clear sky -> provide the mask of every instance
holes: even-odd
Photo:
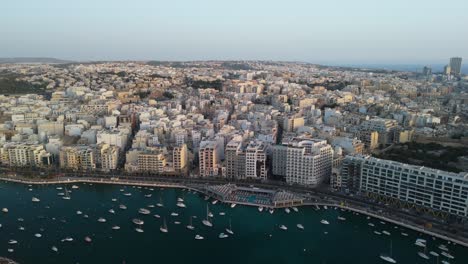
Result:
[[[4,0],[0,5],[0,57],[52,57],[77,60],[145,60],[149,59],[166,60],[245,59],[280,60],[292,60],[322,63],[446,63],[451,56],[461,56],[468,59],[468,0],[248,0],[41,0]]]

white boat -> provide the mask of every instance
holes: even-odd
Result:
[[[214,217],[213,213],[211,212],[209,212],[208,215],[210,218]]]
[[[325,225],[329,225],[329,222],[326,220],[323,219],[319,222]]]
[[[389,236],[390,234],[391,236],[390,232],[389,232],[385,230],[383,230],[382,233]]]
[[[8,244],[16,244],[19,243],[15,240],[12,240],[12,239],[8,241]]]
[[[152,212],[149,210],[144,208],[140,208],[138,212],[141,214],[146,215],[150,214]]]
[[[40,199],[36,198],[37,197],[32,197],[32,202],[40,202]]]
[[[73,189],[77,189],[80,188],[76,185],[73,185],[72,188]]]
[[[168,233],[168,229],[166,223],[166,219],[164,218],[163,226],[160,227],[160,231],[163,233]]]
[[[258,211],[261,212],[262,212],[264,208],[262,207],[258,207]]]
[[[77,216],[78,215],[82,215],[82,212],[80,211],[76,211]]]
[[[90,243],[92,242],[92,239],[88,236],[87,236],[84,238],[85,242]]]
[[[339,216],[338,219],[339,220],[344,221],[347,219],[344,217]]]
[[[56,246],[52,246],[51,249],[52,251],[57,252],[58,252],[58,248]]]
[[[125,193],[122,195],[127,196],[131,196],[133,194],[129,193]]]
[[[293,211],[298,212],[299,211],[297,207],[292,207]]]
[[[151,204],[146,207],[150,208],[154,208],[156,206],[152,204]]]
[[[227,238],[228,236],[228,235],[224,233],[220,233],[218,237],[221,239]]]
[[[122,204],[118,206],[120,207],[119,208],[123,210],[126,210],[128,208],[124,205]]]
[[[156,218],[160,218],[160,215],[156,214],[153,216]]]
[[[279,228],[283,230],[287,230],[287,227],[284,225],[280,225]]]
[[[289,214],[290,213],[290,209],[289,208],[285,208],[285,212]]]
[[[56,190],[62,190],[64,188],[60,187],[56,187]]]
[[[135,228],[135,231],[139,233],[143,233],[145,231],[143,229],[139,228]]]
[[[163,207],[163,204],[161,203],[157,203],[156,206],[161,207]]]
[[[179,225],[182,223],[179,221],[174,221],[174,224]]]
[[[274,213],[274,209],[270,208],[272,209],[269,209],[269,213],[272,214]]]
[[[106,219],[101,217],[101,218],[98,219],[98,222],[105,223],[106,221]]]
[[[66,200],[70,200],[71,198],[67,189],[66,187],[65,189],[65,193],[63,197],[62,195],[62,199]]]
[[[379,235],[383,234],[382,233],[378,231],[374,231],[374,234]]]
[[[61,241],[69,242],[72,242],[73,240],[74,239],[70,237],[66,237],[66,238]]]
[[[8,251],[10,253],[14,252],[14,249],[10,248],[6,251]]]
[[[152,194],[148,194],[144,196],[147,198],[151,198],[152,196]]]
[[[383,260],[390,263],[397,263],[397,262],[394,258],[393,260],[392,253],[392,240],[390,243],[390,253],[389,255],[385,254],[381,254],[380,257]]]
[[[445,260],[442,260],[441,263],[444,264],[449,264],[451,263]]]
[[[178,199],[177,197],[177,201],[180,202],[184,202],[184,199],[183,199],[179,197]]]
[[[137,225],[143,225],[144,223],[145,222],[139,219],[136,218],[132,220],[133,223]]]
[[[176,205],[181,208],[186,208],[186,205],[182,202],[178,202]]]
[[[203,236],[197,235],[195,237],[196,240],[202,240],[205,238]]]
[[[441,251],[441,255],[442,255],[448,258],[449,259],[454,259],[455,257],[447,252],[443,251],[442,253]]]
[[[178,213],[173,212],[172,211],[171,216],[175,217],[179,215]]]
[[[232,231],[231,218],[229,221],[229,227],[224,230],[231,235],[234,235],[234,232]]]
[[[237,207],[235,206],[238,204],[233,203],[231,204],[231,208]]]
[[[217,204],[218,200],[213,200],[212,203],[213,205]]]
[[[206,226],[211,227],[213,226],[209,219],[209,214],[210,214],[208,205],[207,203],[206,211],[207,209],[207,214],[206,219],[202,220],[202,223]]]
[[[112,209],[111,208],[108,212],[112,214],[115,214],[115,211]]]
[[[61,192],[56,194],[59,196],[64,196],[66,194],[62,192]]]
[[[220,212],[219,214],[220,216],[224,216],[225,214],[225,212]]]
[[[422,252],[418,252],[418,255],[422,258],[426,259],[427,260],[430,258],[426,253]]]
[[[120,226],[113,226],[112,229],[115,230],[119,230],[120,228]]]
[[[118,200],[115,198],[110,199],[114,202],[116,202]]]
[[[36,232],[35,237],[40,238],[43,236],[39,233],[37,233]]]
[[[327,209],[329,208],[325,205],[323,206],[326,211]]]
[[[304,226],[301,224],[297,224],[297,228],[303,230],[304,230]]]
[[[408,234],[403,232],[400,234],[403,236],[408,236]]]
[[[431,251],[430,250],[429,254],[436,257],[439,257],[439,254],[437,252]]]
[[[192,223],[192,217],[190,217],[189,223],[190,224],[185,227],[190,230],[194,230],[195,229]]]
[[[18,229],[21,231],[24,231],[26,229],[22,226],[21,225]]]
[[[6,208],[2,208],[2,212],[4,213],[8,213],[9,210]]]
[[[89,218],[90,217],[86,214],[82,216],[85,218]]]
[[[444,251],[448,251],[448,250],[447,246],[446,246],[442,244],[438,246],[439,249]]]

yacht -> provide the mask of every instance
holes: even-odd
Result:
[[[115,214],[115,211],[112,209],[111,208],[108,212],[112,214]]]
[[[105,223],[106,221],[106,219],[101,217],[101,218],[98,219],[98,222]]]
[[[123,210],[126,210],[128,208],[124,205],[122,204],[118,206],[120,207],[119,208]]]
[[[293,211],[298,212],[299,211],[297,207],[292,207]]]
[[[441,251],[441,255],[447,257],[448,259],[452,259],[456,258],[447,252],[443,251],[442,253]]]
[[[441,244],[441,245],[438,246],[439,249],[444,251],[448,251],[448,249],[446,245]]]
[[[418,255],[422,258],[426,259],[427,260],[430,258],[426,253],[422,252],[418,252]]]
[[[234,235],[234,232],[232,231],[231,218],[229,221],[229,228],[226,228],[225,231],[231,235]]]
[[[149,210],[144,208],[140,208],[138,212],[141,214],[146,215],[150,214],[152,212]]]
[[[383,260],[390,263],[397,263],[397,262],[394,258],[393,260],[392,253],[392,240],[390,243],[390,253],[389,255],[385,254],[381,254],[380,257]]]
[[[149,208],[154,208],[156,206],[152,204],[151,204],[146,206]]]
[[[115,230],[119,230],[120,228],[120,226],[113,226],[112,229]]]
[[[111,202],[116,202],[118,200],[115,198],[110,199],[113,201]]]
[[[156,218],[160,218],[160,215],[156,214],[153,216]]]
[[[185,227],[190,230],[194,230],[194,227],[192,223],[192,217],[190,217],[189,223],[190,224]]]
[[[378,231],[374,231],[374,234],[379,235],[383,234],[382,233]]]
[[[439,254],[437,252],[431,251],[430,250],[429,254],[436,257],[439,257]]]
[[[211,227],[213,226],[209,219],[209,214],[210,214],[208,206],[208,203],[206,209],[207,210],[207,214],[206,219],[202,220],[202,223],[206,226]]]
[[[139,233],[143,233],[145,231],[142,229],[137,227],[136,229],[135,227],[135,231]]]
[[[269,209],[269,213],[272,214],[274,213],[274,209],[270,208],[272,209]]]
[[[304,230],[304,226],[301,224],[297,224],[297,228],[303,230]]]
[[[57,252],[58,252],[58,248],[56,246],[52,246],[51,249],[52,251]]]
[[[9,210],[7,208],[3,208],[2,211],[4,213],[8,213]]]
[[[330,223],[326,220],[323,219],[319,222],[325,225],[328,225]]]
[[[8,244],[16,244],[19,243],[15,240],[10,240],[9,239]]]
[[[66,238],[61,241],[69,242],[72,242],[73,240],[74,239],[70,237],[66,237]]]
[[[179,225],[182,223],[179,221],[174,221],[174,224]]]
[[[403,232],[400,234],[403,236],[408,236],[408,234]]]
[[[173,212],[172,211],[171,216],[175,217],[179,215],[178,213]]]
[[[451,263],[445,260],[442,260],[441,263],[444,264],[449,264]]]
[[[122,195],[127,196],[131,196],[133,194],[129,193],[125,193]]]
[[[88,236],[87,235],[84,239],[86,242],[91,243],[92,241],[92,239]]]
[[[261,212],[262,212],[264,208],[262,207],[258,207],[258,211]]]
[[[137,225],[143,225],[144,223],[145,222],[139,219],[136,219],[136,218],[132,220],[133,223]]]
[[[40,202],[40,199],[36,198],[37,197],[32,197],[32,202]]]
[[[26,229],[22,226],[21,225],[18,229],[21,231],[24,231]],[[1,226],[0,225],[0,227],[1,227]]]
[[[218,237],[221,239],[227,238],[228,236],[228,235],[224,233],[220,233]]]
[[[56,190],[62,190],[64,188],[60,187],[56,187]]]
[[[178,202],[176,205],[181,208],[186,208],[186,205],[182,202]]]
[[[235,206],[238,204],[233,203],[231,204],[231,208],[237,207]]]
[[[56,194],[59,196],[64,196],[66,194],[62,192],[61,192]]]
[[[373,227],[376,226],[372,223],[368,223],[369,226]]]
[[[89,218],[90,217],[86,214],[82,216],[85,218]]]
[[[177,197],[177,202],[184,202],[184,199],[183,199],[179,197],[178,199]]]
[[[73,189],[77,189],[80,188],[76,185],[73,185],[72,188]]]
[[[225,212],[220,212],[219,214],[220,216],[224,216],[225,214]]]
[[[213,200],[212,203],[213,205],[217,204],[218,200]]]
[[[37,233],[36,232],[35,237],[40,238],[43,236],[39,233]]]
[[[78,215],[82,215],[82,212],[80,211],[76,211],[77,216]]]
[[[327,209],[329,208],[325,205],[323,206],[326,211]]]
[[[385,230],[383,230],[382,233],[389,236],[390,234],[391,236],[390,232],[389,232]]]
[[[152,196],[152,194],[146,194],[145,197],[147,198],[151,198]]]
[[[347,219],[344,217],[339,216],[338,219],[339,220],[344,221]]]
[[[284,225],[280,225],[279,228],[283,230],[287,230],[287,227]]]
[[[196,240],[202,240],[205,238],[203,236],[197,235],[195,237]]]
[[[163,226],[160,227],[160,231],[164,233],[168,233],[168,229],[166,224],[166,220],[164,217]]]
[[[65,193],[63,197],[62,195],[62,199],[66,200],[70,200],[71,198],[67,189],[65,187]]]
[[[285,208],[285,212],[289,214],[290,213],[290,209],[289,208]]]

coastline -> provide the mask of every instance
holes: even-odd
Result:
[[[18,179],[7,177],[0,177],[0,181],[24,184],[29,185],[51,185],[62,184],[85,183],[97,184],[118,185],[127,185],[147,187],[154,187],[171,188],[186,189],[202,193],[211,197],[211,195],[195,187],[182,184],[176,184],[168,182],[151,182],[110,180],[86,178],[72,179],[68,178],[61,180],[30,180]],[[358,213],[381,220],[428,235],[468,248],[468,240],[463,240],[443,234],[422,228],[414,224],[394,219],[355,207],[338,203],[314,202],[305,202],[302,204],[296,206],[299,207],[326,206],[336,207]],[[234,202],[240,205],[256,207],[261,206],[256,204],[250,203]],[[224,201],[220,200],[221,202],[228,203],[232,203],[232,201]],[[274,208],[285,208],[283,207],[271,207]]]

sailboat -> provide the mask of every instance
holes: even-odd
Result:
[[[162,198],[160,195],[160,199],[159,203],[155,204],[159,207],[164,207],[162,200]]]
[[[62,199],[66,200],[70,200],[71,198],[69,195],[69,193],[66,187],[65,188],[65,196],[62,197]]]
[[[227,228],[225,229],[227,233],[231,234],[232,235],[235,233],[232,231],[231,218],[229,221],[229,228]]]
[[[192,216],[190,216],[190,220],[189,225],[186,226],[186,228],[190,230],[194,230],[194,226],[192,224]]]
[[[207,205],[207,214],[206,219],[205,219],[201,222],[206,226],[211,227],[213,226],[209,219],[210,211],[209,213],[208,203]]]
[[[168,233],[168,229],[167,227],[166,220],[164,217],[163,226],[160,227],[160,231],[164,233]]]
[[[390,255],[382,254],[380,256],[381,259],[387,262],[392,263],[397,263],[397,262],[394,258],[393,260],[392,253],[392,240],[390,243]]]
[[[422,258],[428,260],[430,257],[426,254],[427,252],[427,248],[425,244],[424,245],[424,252],[418,252],[418,255]]]

